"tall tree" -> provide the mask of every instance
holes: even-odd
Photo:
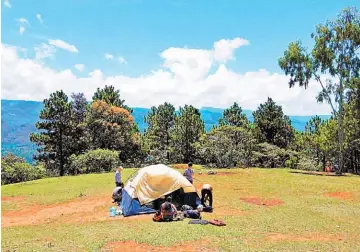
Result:
[[[265,141],[269,143],[285,149],[294,138],[294,131],[291,124],[289,117],[283,114],[282,107],[278,105],[270,98],[269,98],[264,104],[260,104],[257,110],[253,112],[254,119],[254,123],[256,126],[257,131],[259,135],[259,140]]]
[[[239,127],[247,127],[249,123],[249,122],[245,114],[242,113],[242,109],[235,101],[234,104],[229,108],[224,110],[223,115],[223,117],[219,119],[219,124],[222,126],[227,125]]]
[[[106,85],[103,89],[97,88],[97,90],[92,97],[93,101],[97,101],[100,100],[105,102],[110,105],[127,109],[130,113],[132,113],[132,109],[126,105],[125,104],[125,100],[122,100],[120,96],[120,92],[119,90],[115,90],[114,86],[111,85],[109,86]]]
[[[306,145],[309,149],[310,153],[311,153],[315,154],[317,165],[321,161],[322,161],[323,167],[324,169],[326,162],[324,154],[323,156],[322,154],[319,141],[318,140],[319,138],[321,125],[324,123],[320,117],[318,116],[314,116],[305,126],[305,132],[304,136],[306,140],[307,144]]]
[[[30,134],[30,140],[38,145],[38,155],[35,155],[35,160],[43,161],[47,164],[47,168],[59,173],[60,177],[64,175],[66,171],[65,169],[68,162],[68,158],[72,154],[69,150],[71,149],[69,145],[71,144],[71,124],[68,123],[71,119],[72,104],[68,102],[68,96],[62,91],[57,91],[51,94],[49,99],[44,99],[44,107],[40,113],[40,121],[36,123],[36,128],[40,131],[37,133]]]
[[[71,125],[72,137],[71,139],[72,143],[70,146],[71,150],[71,153],[78,155],[83,153],[87,151],[89,147],[89,136],[87,130],[86,118],[89,107],[89,105],[83,93],[76,93],[78,94],[73,93],[71,96],[72,102],[72,108],[71,120],[67,123]]]
[[[288,49],[284,52],[284,56],[279,59],[279,65],[284,70],[285,74],[290,76],[289,85],[292,87],[297,84],[302,87],[308,88],[310,80],[314,79],[320,85],[322,89],[317,98],[319,102],[327,101],[332,108],[333,114],[338,118],[339,166],[337,173],[342,173],[343,169],[344,135],[343,122],[344,96],[352,80],[359,77],[360,63],[359,53],[360,43],[360,16],[357,8],[348,8],[343,10],[335,21],[329,21],[323,25],[318,25],[315,33],[311,35],[315,43],[311,54],[307,53],[300,41],[290,43]],[[334,101],[339,105],[335,108]]]
[[[175,119],[174,129],[172,135],[172,146],[173,154],[178,157],[178,161],[188,162],[194,159],[196,150],[194,144],[198,141],[200,137],[204,132],[204,123],[201,118],[199,110],[190,105],[185,105],[184,108],[180,107],[179,115]]]
[[[174,122],[176,115],[174,106],[168,103],[163,104],[156,107],[152,107],[148,114],[145,118],[145,122],[149,125],[145,133],[145,136],[148,141],[149,147],[151,152],[155,153],[159,156],[160,160],[166,158],[168,162],[170,158],[169,151],[170,151],[171,137],[171,132],[174,126]]]

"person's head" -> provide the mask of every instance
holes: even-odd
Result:
[[[189,169],[190,168],[193,166],[192,162],[189,162],[188,165]]]
[[[166,199],[166,202],[171,203],[172,199],[171,195],[170,197],[169,195]]]
[[[122,166],[119,166],[117,170],[120,172],[124,169],[123,168]]]
[[[203,210],[203,205],[200,204],[200,206],[199,204],[196,210],[199,212],[202,212]]]

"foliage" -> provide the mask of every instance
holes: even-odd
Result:
[[[317,98],[319,102],[325,101],[329,103],[338,121],[339,163],[339,168],[337,172],[341,173],[343,171],[344,137],[343,116],[344,118],[344,103],[345,95],[354,79],[359,77],[360,63],[358,50],[360,46],[360,15],[356,8],[348,8],[343,10],[335,21],[329,21],[323,25],[318,25],[315,33],[311,36],[314,40],[315,44],[311,54],[307,53],[300,41],[290,43],[288,49],[284,52],[284,56],[279,59],[279,65],[284,70],[285,74],[290,76],[289,85],[292,87],[297,84],[302,87],[307,88],[311,79],[315,79],[320,84],[322,89]],[[324,81],[324,73],[331,77]],[[334,106],[336,101],[338,109]]]
[[[224,110],[223,115],[223,117],[219,119],[219,125],[223,126],[226,125],[234,126],[239,127],[244,127],[244,128],[248,127],[249,122],[245,114],[242,113],[242,109],[236,102],[229,108]]]
[[[33,166],[29,164],[23,159],[16,156],[12,154],[8,154],[1,158],[1,183],[2,185],[21,182],[29,181],[46,177],[46,171],[41,165]]]
[[[149,154],[154,161],[159,162],[170,162],[171,133],[174,127],[175,119],[176,115],[174,106],[168,103],[164,103],[164,104],[157,107],[152,107],[148,114],[145,118],[145,122],[148,124],[148,128],[145,133],[145,138],[148,143]]]
[[[83,154],[79,155],[72,155],[70,158],[70,166],[69,173],[72,174],[97,173],[102,172],[108,172],[113,170],[119,166],[119,160],[118,155],[120,154],[116,151],[114,151],[103,149],[97,149],[95,150],[91,150]]]
[[[281,148],[286,148],[290,144],[294,137],[294,130],[291,126],[291,122],[288,116],[283,114],[282,107],[278,105],[269,97],[267,101],[259,106],[257,110],[253,113],[254,119],[255,127],[257,131],[259,140],[264,141],[270,144],[275,145]]]
[[[176,162],[186,162],[193,161],[196,157],[196,152],[194,144],[198,141],[200,137],[204,132],[204,123],[201,119],[199,110],[190,105],[185,105],[182,109],[180,107],[179,116],[175,117],[174,126],[171,136],[172,137],[171,156],[172,160]]]
[[[70,122],[72,118],[71,114],[72,110],[71,102],[69,104],[67,95],[62,91],[57,91],[51,94],[49,99],[44,99],[44,107],[40,113],[40,121],[36,124],[36,128],[41,132],[31,134],[30,140],[38,145],[38,154],[34,158],[39,161],[46,163],[46,168],[59,173],[60,176],[64,175],[66,171],[68,161],[68,157],[72,154],[71,152],[72,124]]]
[[[97,88],[97,90],[93,96],[93,98],[92,96],[93,101],[103,101],[108,104],[112,106],[114,106],[126,109],[127,110],[131,113],[133,112],[131,108],[126,105],[125,104],[125,100],[122,100],[120,97],[120,92],[119,90],[115,90],[114,86],[111,85],[109,86],[106,85],[103,89]]]
[[[286,161],[290,159],[294,154],[294,153],[288,150],[283,149],[275,145],[272,145],[268,143],[260,143],[255,146],[253,154],[253,163],[255,167],[270,168],[285,167],[286,165]]]
[[[255,140],[251,133],[245,129],[240,127],[226,125],[215,128],[201,137],[197,145],[197,152],[203,163],[215,167],[223,168],[228,167],[251,166],[252,160],[252,154],[255,143]]]

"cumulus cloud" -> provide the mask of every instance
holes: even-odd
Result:
[[[328,104],[318,105],[315,98],[321,87],[316,83],[311,83],[307,90],[298,87],[289,89],[288,84],[288,77],[277,73],[272,73],[266,70],[260,70],[239,74],[226,67],[224,63],[214,64],[220,59],[229,59],[234,56],[226,51],[223,55],[228,55],[219,58],[214,56],[215,49],[208,50],[176,48],[169,48],[160,54],[164,61],[163,67],[153,71],[149,74],[136,77],[129,77],[124,75],[106,76],[98,69],[91,71],[87,77],[77,78],[70,69],[58,71],[32,60],[19,57],[16,48],[11,46],[3,46],[2,83],[2,98],[9,99],[42,100],[56,90],[62,89],[69,95],[73,92],[83,92],[89,100],[97,88],[111,85],[120,90],[122,97],[129,106],[146,107],[162,104],[166,101],[178,106],[189,104],[199,107],[208,106],[224,108],[229,106],[236,101],[245,109],[255,109],[269,97],[273,98],[278,104],[282,105],[285,113],[293,115],[302,115],[325,114],[331,113]],[[212,65],[216,66],[216,71],[209,73]]]
[[[76,69],[80,72],[83,72],[85,68],[85,65],[83,64],[75,64],[74,67]]]
[[[107,53],[104,55],[105,59],[111,60],[115,58],[114,57],[112,54]]]
[[[55,40],[49,40],[48,42],[49,44],[61,49],[65,50],[69,52],[76,53],[78,53],[78,49],[75,46],[68,43],[62,40],[57,39]]]
[[[37,60],[41,60],[47,58],[53,58],[56,51],[56,48],[53,46],[49,45],[45,43],[42,43],[42,44],[35,47],[34,46],[35,55],[35,59]]]
[[[40,14],[36,14],[36,17],[40,23],[43,23],[43,20]]]
[[[10,0],[4,0],[4,4],[7,8],[11,8],[12,6],[10,2],[8,1]]]
[[[233,56],[234,50],[242,46],[249,45],[249,41],[245,39],[239,38],[232,39],[234,40],[223,39],[214,43],[214,56],[215,60],[223,62],[225,62],[229,60],[234,59]]]

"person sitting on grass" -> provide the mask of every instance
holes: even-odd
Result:
[[[177,210],[174,204],[171,203],[172,201],[171,195],[166,198],[166,202],[165,202],[162,204],[160,209],[161,219],[165,221],[170,221],[174,220],[177,215]]]
[[[115,181],[116,187],[122,187],[122,188],[124,187],[122,182],[121,181],[121,172],[123,169],[123,167],[121,166],[116,170],[115,177]]]

